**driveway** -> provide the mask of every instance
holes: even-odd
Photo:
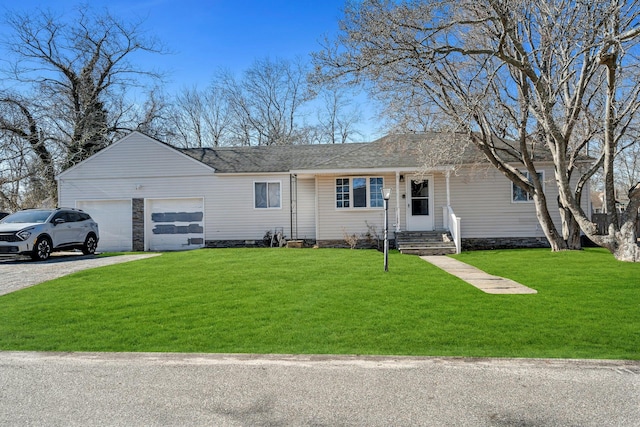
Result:
[[[640,419],[640,362],[614,361],[390,357],[320,356],[129,353],[62,353],[0,352],[0,425],[97,426],[460,426],[530,427],[555,426],[637,426]]]
[[[161,254],[151,253],[102,257],[97,257],[93,255],[84,255],[74,252],[62,252],[53,254],[49,260],[38,262],[31,261],[26,258],[0,258],[0,295],[2,295],[82,270],[152,257]]]

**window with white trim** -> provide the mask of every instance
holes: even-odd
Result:
[[[281,207],[281,199],[280,182],[254,182],[254,207],[258,209],[275,209]]]
[[[533,202],[533,195],[517,186],[512,182],[511,187],[512,185],[512,202],[516,203],[529,202]],[[544,172],[537,172],[538,177],[542,184],[544,189]],[[521,171],[522,174],[526,176],[529,181],[531,182],[530,176],[528,171]]]
[[[340,209],[349,208],[374,208],[383,207],[383,199],[381,191],[383,187],[384,182],[382,177],[354,177],[350,178],[336,178],[336,189],[335,206]]]

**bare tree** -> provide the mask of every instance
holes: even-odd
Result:
[[[357,129],[357,125],[361,121],[362,115],[360,108],[352,101],[353,94],[341,87],[336,85],[329,85],[320,90],[319,97],[322,104],[318,112],[319,134],[321,142],[325,142],[333,144],[350,142],[356,137],[361,134]]]
[[[381,119],[386,120],[386,125],[394,132],[413,132],[420,133],[437,131],[445,133],[456,129],[457,127],[454,120],[447,114],[443,114],[441,110],[434,108],[434,105],[423,97],[409,96],[399,96],[395,98],[388,96],[383,104],[387,105],[381,113]]]
[[[224,145],[228,137],[231,116],[229,110],[228,100],[224,97],[221,90],[214,85],[211,85],[206,92],[204,97],[205,111],[203,118],[210,140],[210,145],[215,147]]]
[[[140,22],[127,23],[106,12],[96,13],[87,6],[77,8],[72,16],[67,17],[42,10],[21,14],[8,14],[6,21],[11,34],[3,43],[5,50],[4,77],[0,82],[0,127],[5,145],[21,141],[26,142],[39,166],[47,193],[55,201],[55,188],[54,177],[58,170],[70,167],[106,146],[123,127],[136,128],[136,120],[130,108],[123,108],[123,99],[128,89],[146,84],[161,77],[157,72],[143,70],[134,66],[129,60],[133,53],[161,53],[162,49],[157,41],[145,37]]]
[[[14,211],[21,208],[19,202],[21,199],[20,194],[32,194],[37,196],[46,198],[48,196],[36,190],[36,188],[24,188],[25,186],[32,185],[32,187],[42,187],[33,182],[33,178],[40,176],[33,173],[33,167],[39,163],[34,160],[27,142],[10,134],[5,134],[0,136],[0,151],[2,158],[0,165],[0,210],[5,211]]]
[[[143,103],[139,104],[134,100],[121,98],[121,104],[113,110],[119,114],[114,114],[114,138],[120,138],[134,130],[138,131],[162,141],[167,141],[176,136],[170,124],[172,120],[172,106],[173,100],[169,98],[159,87],[154,87],[146,92],[146,97]]]
[[[635,143],[639,138],[634,136],[625,150],[620,151],[616,158],[616,181],[615,186],[617,192],[626,191],[626,189],[632,188],[636,183],[640,182],[640,144]]]
[[[167,142],[184,147],[206,147],[248,145],[338,143],[351,142],[358,133],[357,125],[362,115],[343,88],[326,86],[320,89],[310,87],[307,81],[308,72],[306,64],[299,59],[292,61],[280,59],[271,60],[267,58],[256,61],[238,77],[230,71],[222,69],[215,74],[210,86],[203,90],[195,88],[184,89],[175,96],[168,120],[163,122]]]
[[[574,247],[577,226],[592,240],[610,250],[620,260],[639,260],[640,254],[631,225],[635,220],[640,202],[640,186],[632,187],[630,206],[620,228],[614,217],[608,236],[597,236],[595,227],[581,207],[580,201],[586,182],[603,165],[607,194],[613,193],[613,157],[638,108],[639,77],[635,55],[640,30],[634,26],[640,9],[635,1],[608,1],[573,2],[562,0],[468,0],[412,1],[367,0],[347,4],[339,39],[314,56],[318,79],[356,78],[370,80],[376,94],[381,97],[391,94],[429,103],[453,118],[457,128],[464,131],[495,167],[515,184],[533,196],[539,221],[554,251]],[[560,197],[559,204],[565,220],[564,233],[560,233],[552,222],[546,197],[535,167],[535,160],[542,150],[548,150],[553,158]],[[601,151],[587,153],[596,160],[586,158],[587,148],[594,149],[593,145],[600,145]],[[524,172],[513,166],[514,158],[524,165]],[[590,144],[594,138],[600,138],[602,144]]]
[[[173,106],[169,127],[174,130],[174,136],[167,141],[175,145],[186,147],[216,147],[228,144],[231,122],[231,117],[227,100],[220,89],[211,84],[207,89],[200,91],[196,87],[183,89],[176,97]]]
[[[250,68],[245,71],[240,80],[227,71],[218,74],[215,85],[220,89],[228,104],[232,119],[232,124],[230,128],[234,135],[235,144],[250,145],[294,144],[300,139],[300,107],[311,98],[311,93],[308,89],[306,81],[307,70],[305,64],[299,59],[292,61],[280,59],[273,60],[267,59],[256,60]]]

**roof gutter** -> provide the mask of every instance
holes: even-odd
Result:
[[[353,168],[331,169],[305,169],[291,170],[290,173],[295,174],[306,174],[321,175],[326,174],[331,175],[350,174],[348,175],[359,174],[386,173],[393,173],[397,172],[406,173],[412,173],[424,170],[419,167],[389,167],[387,168]],[[446,172],[455,168],[452,166],[438,166],[424,169],[425,172],[431,171],[440,172]]]

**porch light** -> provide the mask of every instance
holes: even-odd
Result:
[[[384,188],[381,190],[384,201],[384,271],[387,272],[388,270],[388,253],[389,249],[388,234],[388,207],[389,201],[391,194],[391,188]]]

